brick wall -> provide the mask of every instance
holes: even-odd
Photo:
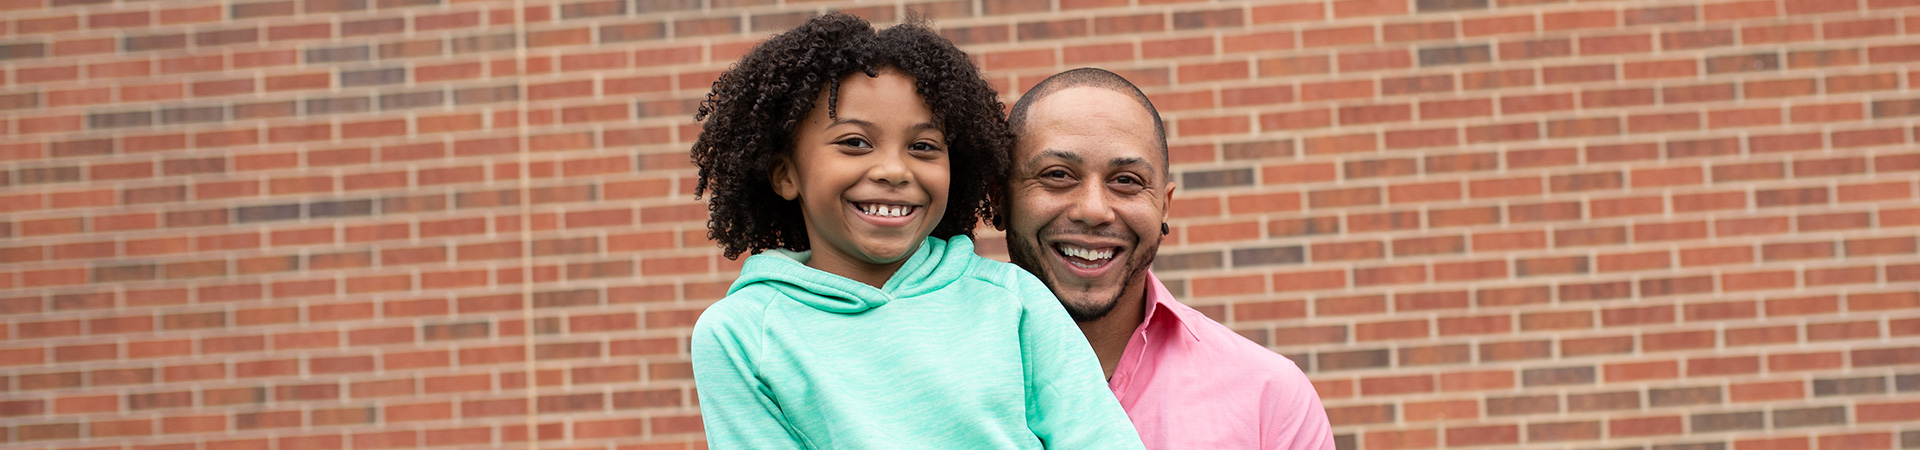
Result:
[[[461,1],[457,0],[0,0],[0,414],[0,447],[150,449],[499,447],[669,449],[702,447],[686,349],[687,328],[738,268],[704,240],[704,207],[691,199],[691,113],[712,79],[757,39],[831,7],[886,21],[921,10],[980,60],[1009,103],[1022,88],[1066,67],[1112,68],[1144,86],[1167,117],[1178,182],[1173,233],[1156,269],[1188,303],[1299,362],[1317,383],[1342,448],[1920,449],[1920,153],[1912,148],[1920,100],[1920,2],[1909,0],[1396,0],[1163,2],[1144,0],[801,2],[762,0]],[[997,234],[985,234],[986,253],[1005,254]]]

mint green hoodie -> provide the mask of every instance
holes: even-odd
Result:
[[[811,253],[776,250],[749,257],[727,297],[707,309],[698,320],[692,339],[693,367],[709,447],[716,449],[757,448],[865,449],[872,448],[987,449],[1140,449],[1141,441],[1103,379],[1101,368],[1087,341],[1047,288],[1036,278],[1013,265],[978,257],[968,237],[928,238],[880,289],[803,265]]]

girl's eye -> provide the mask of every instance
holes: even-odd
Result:
[[[932,143],[924,142],[915,142],[910,148],[910,150],[917,151],[931,151],[935,152],[943,150]]]
[[[838,142],[836,144],[850,147],[861,148],[865,148],[870,147],[870,144],[865,140],[861,138],[849,138]]]

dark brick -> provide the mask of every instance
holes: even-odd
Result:
[[[1846,407],[1840,406],[1782,410],[1775,410],[1772,415],[1773,427],[1780,428],[1832,425],[1842,425],[1847,423]]]
[[[297,103],[291,100],[286,101],[233,105],[233,119],[238,120],[266,118],[289,117],[295,115],[297,108]]]
[[[1834,396],[1876,394],[1885,393],[1887,389],[1885,377],[1880,376],[1830,379],[1814,379],[1813,384],[1815,396]]]
[[[309,115],[362,112],[368,111],[370,107],[370,100],[365,97],[342,97],[344,98],[311,99],[305,100],[305,113]]]
[[[1709,58],[1705,60],[1705,67],[1708,74],[1731,73],[1757,71],[1768,71],[1780,69],[1779,56],[1776,52],[1756,54],[1726,56]]]
[[[1217,251],[1206,251],[1202,252],[1173,254],[1163,253],[1156,256],[1153,263],[1153,270],[1167,271],[1205,269],[1217,269],[1223,267],[1221,254]]]
[[[663,23],[653,22],[647,23],[611,25],[601,25],[598,30],[598,40],[602,43],[612,43],[642,40],[653,40],[665,38],[666,27]]]
[[[1695,433],[1760,429],[1765,427],[1765,413],[1758,411],[1748,412],[1694,414],[1691,418],[1691,431]]]
[[[239,223],[252,222],[286,220],[296,220],[300,218],[302,207],[298,204],[282,204],[280,205],[270,205],[239,207],[234,208],[234,216]]]
[[[475,322],[444,324],[433,324],[421,325],[421,335],[423,341],[432,341],[462,339],[485,338],[490,335],[490,323],[483,321]]]
[[[1667,158],[1682,158],[1736,154],[1740,152],[1740,143],[1739,139],[1723,138],[1683,141],[1671,141],[1666,144],[1665,150]]]
[[[377,7],[381,9],[399,8],[421,6],[441,5],[442,0],[378,0]]]
[[[1873,116],[1877,118],[1910,116],[1920,114],[1920,99],[1904,99],[1902,100],[1880,100],[1872,103],[1872,110]]]
[[[1357,443],[1357,435],[1353,434],[1343,434],[1339,435],[1335,435],[1334,438],[1335,450],[1359,450]]]
[[[702,0],[637,0],[637,13],[642,14],[669,11],[700,9],[702,6]]]
[[[198,226],[223,225],[228,223],[228,209],[212,209],[208,210],[184,211],[167,212],[165,222],[166,226],[170,228]]]
[[[1649,388],[1648,393],[1648,402],[1650,407],[1682,406],[1718,404],[1722,402],[1721,388],[1714,386],[1707,386],[1705,387],[1679,388]]]
[[[292,15],[295,11],[294,1],[278,1],[231,5],[230,14],[233,19],[240,19],[271,16],[281,16]]]
[[[1920,448],[1920,430],[1916,430],[1912,431],[1905,431],[1900,434],[1901,449],[1915,449]]]
[[[259,42],[259,29],[253,28],[196,32],[193,44],[197,47],[205,47]]]
[[[587,17],[610,16],[624,15],[627,11],[627,0],[602,0],[560,5],[561,19],[573,19]]]
[[[181,159],[166,160],[162,164],[163,173],[167,175],[179,175],[209,173],[220,173],[226,171],[225,163],[226,157],[209,157],[205,158]]]
[[[367,9],[367,0],[304,0],[303,11],[308,14],[323,13],[333,13],[355,11],[361,11]]]
[[[1907,392],[1920,391],[1920,374],[1904,374],[1895,376],[1895,388],[1897,392]]]
[[[1593,384],[1596,379],[1595,369],[1590,366],[1531,369],[1522,371],[1523,386],[1529,387],[1562,385]]]
[[[804,11],[753,15],[749,20],[749,28],[755,32],[767,32],[787,30],[796,27],[817,16],[816,12]],[[657,33],[661,28],[656,24],[636,24],[626,26],[637,26],[654,25],[653,30],[643,29],[635,30]],[[601,42],[612,42],[607,39],[605,30],[610,27],[603,27]]]
[[[1176,30],[1183,30],[1209,28],[1237,27],[1243,24],[1242,10],[1237,8],[1206,11],[1174,12],[1172,22]]]
[[[390,34],[403,32],[406,27],[404,18],[383,18],[346,22],[340,24],[340,36],[347,37],[381,34]]]
[[[1654,445],[1646,450],[1725,450],[1727,445],[1723,442],[1702,442],[1698,443],[1666,444]]]
[[[447,209],[447,194],[433,194],[431,195],[387,197],[381,199],[379,210],[384,214],[411,213],[418,212],[443,211]]]
[[[9,110],[28,109],[35,108],[40,106],[40,93],[36,92],[20,92],[22,93],[0,94],[0,110]]]
[[[1566,399],[1568,412],[1600,411],[1607,410],[1626,410],[1637,409],[1641,407],[1641,400],[1639,391],[1623,391],[1583,394],[1569,394]]]
[[[226,120],[225,106],[207,106],[203,107],[172,108],[160,110],[160,119],[163,124],[217,122]]]
[[[1254,182],[1253,170],[1249,168],[1242,169],[1229,169],[1189,172],[1182,174],[1180,187],[1188,189],[1200,189],[1231,186],[1251,186]]]
[[[349,216],[363,216],[372,214],[372,199],[364,200],[350,200],[314,202],[307,205],[307,217],[314,219]]]
[[[1555,395],[1543,395],[1508,397],[1486,399],[1486,409],[1488,415],[1493,416],[1539,414],[1548,414],[1560,412],[1559,398]]]
[[[127,408],[133,410],[140,410],[174,408],[187,408],[193,406],[192,395],[191,391],[180,391],[176,392],[170,392],[135,394],[126,394]]]
[[[1421,13],[1442,12],[1476,9],[1487,9],[1489,6],[1489,0],[1416,0],[1416,10]]]
[[[445,103],[445,92],[436,90],[432,91],[384,94],[379,97],[380,110],[386,110],[403,109],[435,106],[439,106]]]
[[[349,71],[342,70],[339,75],[341,87],[346,87],[393,84],[405,83],[407,79],[407,73],[406,68],[390,68]]]
[[[153,124],[154,113],[150,111],[137,111],[133,112],[111,113],[97,113],[88,115],[88,127],[93,129],[149,126]]]
[[[1267,265],[1292,264],[1298,264],[1304,262],[1304,253],[1303,246],[1297,245],[1293,246],[1243,249],[1233,249],[1231,255],[1231,259],[1235,267],[1243,267]]]
[[[50,156],[57,157],[92,156],[112,154],[115,150],[114,139],[90,139],[52,143],[48,147]]]
[[[1697,20],[1695,6],[1683,6],[1647,8],[1623,11],[1622,18],[1626,26],[1687,22],[1691,22]]]
[[[1227,143],[1221,143],[1221,151],[1224,159],[1237,160],[1290,157],[1295,154],[1292,140],[1278,140],[1270,141]]]
[[[1416,160],[1409,158],[1401,158],[1397,159],[1350,161],[1343,164],[1343,169],[1346,178],[1351,179],[1409,175],[1418,172]]]
[[[1701,276],[1641,280],[1639,285],[1641,297],[1653,297],[1708,292],[1712,291],[1714,287],[1713,277],[1709,275],[1699,275]]]
[[[136,52],[169,49],[182,49],[186,47],[187,41],[185,34],[172,34],[168,35],[133,36],[123,38],[123,50],[129,52]]]
[[[122,203],[131,205],[138,204],[175,202],[184,201],[186,196],[186,186],[161,186],[163,187],[140,188],[126,189],[122,195]]]
[[[454,100],[456,104],[461,105],[510,101],[518,100],[520,96],[519,85],[508,85],[504,86],[459,89],[454,92]]]
[[[989,26],[959,27],[944,28],[938,31],[941,36],[957,44],[963,45],[999,42],[1005,42],[1010,40],[1010,32],[1008,27],[1004,25],[987,25]]]
[[[20,43],[22,44],[0,45],[0,61],[44,58],[46,53],[46,45],[43,43]]]
[[[92,271],[94,282],[115,282],[145,280],[152,280],[156,278],[156,266],[152,264],[140,264],[138,265],[127,265],[104,267],[96,267]]]
[[[1375,350],[1362,350],[1320,353],[1316,355],[1316,366],[1318,370],[1325,371],[1370,368],[1380,368],[1389,366],[1391,355],[1387,349],[1379,349]]]
[[[371,54],[368,46],[364,45],[351,46],[316,49],[309,49],[304,52],[305,62],[309,64],[365,61],[369,59]]]
[[[582,290],[538,292],[533,294],[533,305],[537,308],[591,305],[599,304],[599,290],[583,289]]]
[[[77,182],[81,180],[81,173],[79,167],[71,166],[67,167],[53,167],[25,168],[17,169],[13,174],[14,181],[21,185],[55,183]]]
[[[449,51],[454,54],[459,54],[505,50],[516,48],[518,40],[515,34],[496,34],[491,35],[474,36],[448,39],[448,45]]]
[[[1425,48],[1419,50],[1419,60],[1421,66],[1434,66],[1479,63],[1491,61],[1492,57],[1490,45],[1486,44]]]

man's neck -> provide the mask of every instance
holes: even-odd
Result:
[[[1131,337],[1145,317],[1145,305],[1148,282],[1143,279],[1122,293],[1111,312],[1102,318],[1093,321],[1077,323],[1100,361],[1106,377],[1110,379],[1113,375]]]

